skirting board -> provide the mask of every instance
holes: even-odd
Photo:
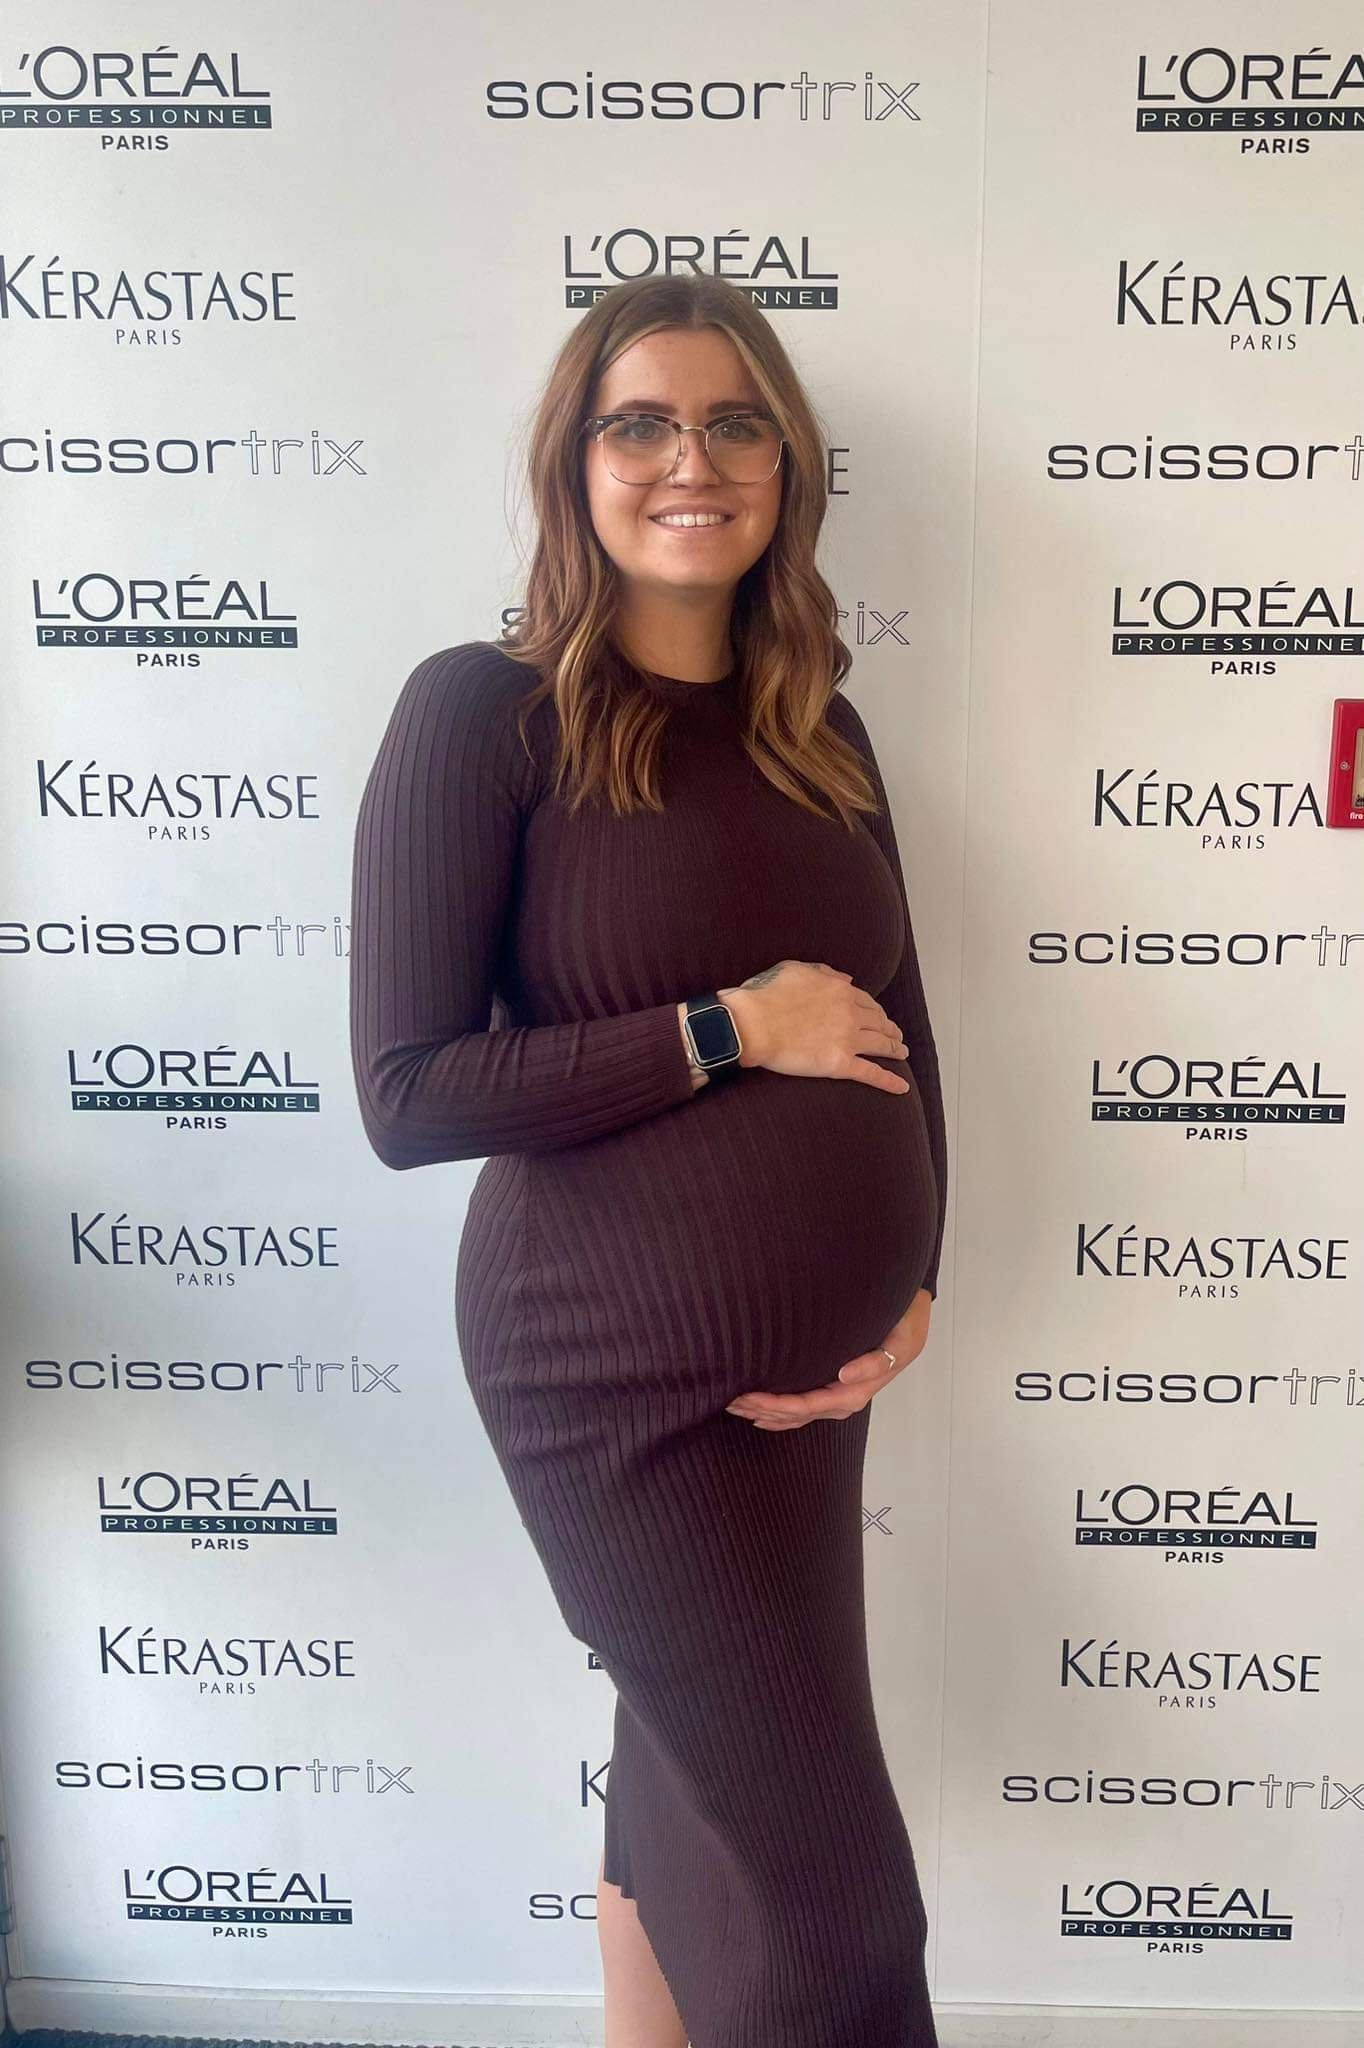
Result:
[[[53,1979],[12,1979],[7,1986],[11,2025],[21,2035],[31,2029],[52,2028],[114,2035],[195,2037],[213,2040],[366,2044],[443,2044],[443,2048],[601,2048],[601,2000],[583,1997],[453,1997],[445,1994],[379,1995],[264,1991],[71,1982]],[[1361,2048],[1364,2013],[1341,2011],[943,2005],[935,2008],[942,2048]]]

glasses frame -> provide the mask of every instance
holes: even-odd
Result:
[[[619,419],[649,419],[671,427],[677,438],[677,453],[661,477],[644,482],[616,477],[602,448],[603,461],[614,479],[634,488],[649,488],[670,478],[682,456],[684,434],[690,432],[701,433],[706,457],[710,461],[709,438],[712,431],[737,419],[761,418],[776,427],[777,423],[771,413],[758,406],[723,415],[706,425],[689,425],[658,413],[639,411],[620,411],[590,417],[583,422],[582,432],[591,430],[600,447],[604,429]],[[780,466],[787,442],[784,436],[778,435],[777,460],[764,478],[745,479],[738,487],[769,480]],[[727,483],[738,481],[725,476],[719,465],[711,463]]]

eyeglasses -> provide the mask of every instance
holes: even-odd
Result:
[[[591,417],[583,423],[583,432],[592,431],[600,444],[610,475],[625,483],[642,487],[666,480],[680,460],[685,432],[700,432],[708,459],[723,478],[734,483],[754,483],[766,480],[778,468],[785,443],[771,415],[756,411],[725,416],[705,426],[687,426],[658,414],[618,413]]]

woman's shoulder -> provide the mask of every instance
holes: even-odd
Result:
[[[488,744],[523,729],[519,715],[522,705],[540,683],[539,671],[514,658],[496,641],[479,638],[431,651],[414,665],[401,694],[402,700],[420,703],[424,718],[451,734],[464,738],[476,736]],[[541,722],[533,714],[525,723],[526,733],[536,730]]]
[[[869,732],[855,705],[841,685],[833,690],[826,704],[824,715],[829,726],[842,737],[849,739],[864,753],[872,751]]]
[[[386,766],[398,761],[404,774],[425,775],[436,761],[445,780],[459,779],[467,786],[485,785],[511,792],[522,802],[534,801],[543,777],[542,748],[536,738],[536,718],[520,721],[520,706],[537,684],[538,672],[515,660],[494,640],[471,640],[435,649],[414,663],[399,691],[379,753]]]
[[[412,674],[420,675],[425,685],[450,696],[468,700],[471,705],[492,709],[509,702],[518,702],[530,693],[539,681],[538,672],[512,656],[497,640],[475,639],[434,650],[417,663]]]

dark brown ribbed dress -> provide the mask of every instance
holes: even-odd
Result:
[[[946,1150],[938,1068],[884,785],[858,712],[836,692],[826,717],[868,760],[882,810],[851,830],[783,798],[744,753],[738,672],[706,685],[636,672],[671,708],[663,761],[663,811],[616,816],[604,801],[570,816],[549,787],[556,714],[548,698],[531,714],[529,759],[514,714],[536,678],[490,641],[444,649],[417,665],[398,698],[362,797],[355,841],[351,982],[353,1063],[364,1127],[377,1155],[395,1169],[481,1158],[455,1268],[456,1335],[474,1401],[570,1632],[599,1655],[618,1697],[605,1812],[605,1875],[631,1895],[695,2048],[934,2048],[921,1885],[874,1721],[865,1632],[861,1482],[872,1403],[851,1418],[768,1432],[726,1411],[741,1390],[811,1390],[880,1340],[923,1285],[935,1293],[946,1200]],[[911,1048],[906,1093],[755,1068],[693,1091],[675,1004],[790,958],[830,963],[879,998]]]

